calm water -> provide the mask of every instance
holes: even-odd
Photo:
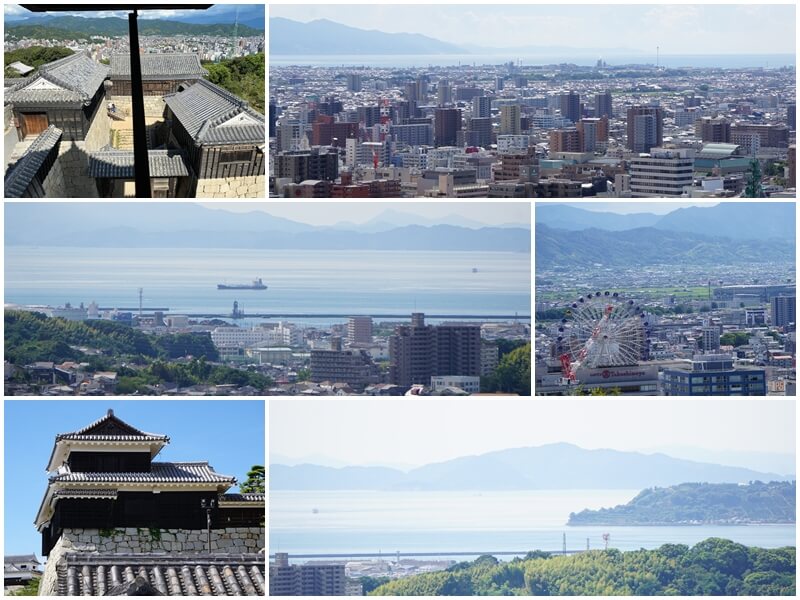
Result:
[[[201,249],[97,249],[6,246],[5,253],[5,303],[72,305],[94,301],[104,307],[138,307],[138,287],[144,288],[144,307],[168,307],[172,313],[230,313],[234,299],[248,313],[380,313],[407,316],[413,311],[445,314],[530,314],[530,255],[504,252],[440,252],[272,250]],[[269,289],[231,291],[215,289],[218,283],[247,283],[260,276]]]
[[[570,490],[562,491],[489,492],[458,492],[270,491],[269,509],[270,552],[313,554],[360,552],[482,552],[545,550],[556,551],[562,549],[562,534],[566,533],[568,550],[585,549],[588,537],[592,548],[603,547],[602,533],[610,533],[610,546],[624,550],[657,547],[665,543],[693,544],[709,537],[724,537],[744,544],[765,547],[795,545],[795,529],[794,525],[666,527],[565,527],[569,513],[588,508],[608,507],[627,502],[637,494],[639,490]]]
[[[525,66],[571,63],[584,66],[595,66],[599,56],[542,55],[534,56],[508,53],[492,55],[371,55],[367,57],[360,55],[282,55],[270,54],[270,66],[308,65],[323,66],[365,66],[385,68],[440,66],[496,65],[513,61]],[[795,65],[796,57],[792,54],[750,55],[683,55],[677,56],[663,55],[659,57],[659,64],[666,67],[725,68],[748,68],[759,67],[776,68]],[[639,54],[635,55],[605,56],[606,62],[613,66],[632,64],[656,64],[656,55]]]

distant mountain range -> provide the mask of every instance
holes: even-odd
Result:
[[[745,263],[792,262],[795,258],[795,241],[757,240],[751,239],[739,240],[692,233],[667,231],[650,227],[617,231],[594,229],[571,231],[551,228],[538,223],[535,230],[536,258],[537,267],[549,268],[561,265],[582,266],[601,265],[605,267],[664,264],[677,265],[712,265]]]
[[[377,30],[366,30],[349,26],[326,19],[320,19],[304,23],[280,17],[271,17],[269,21],[270,55],[313,55],[317,54],[334,55],[364,54],[366,63],[369,55],[471,54],[480,55],[500,54],[512,52],[519,55],[558,56],[566,54],[590,56],[639,53],[639,51],[628,48],[578,48],[562,46],[528,46],[504,48],[477,46],[472,44],[461,46],[420,34],[402,33],[389,33]]]
[[[279,17],[270,17],[269,22],[269,46],[271,55],[320,54],[357,54],[366,53],[365,59],[368,63],[368,54],[386,55],[403,54],[464,54],[463,48],[419,34],[396,33],[390,34],[375,30],[363,30],[324,19],[303,23]]]
[[[128,20],[116,17],[96,18],[69,16],[56,16],[48,15],[38,19],[25,21],[20,24],[9,24],[5,29],[6,38],[15,39],[30,38],[63,40],[85,38],[92,36],[114,37],[127,36],[129,32]],[[139,34],[143,36],[152,35],[168,36],[187,35],[233,36],[235,26],[231,23],[190,23],[158,19],[143,19],[139,18]],[[239,22],[237,35],[242,37],[263,36],[264,31]]]
[[[573,206],[554,204],[536,204],[535,221],[553,228],[575,231],[593,228],[611,231],[619,231],[645,227],[654,227],[658,229],[729,237],[735,239],[753,239],[762,240],[773,238],[795,241],[795,203],[755,202],[745,203],[722,203],[709,207],[699,207],[681,208],[664,215],[645,213],[622,214],[581,209]]]
[[[386,212],[364,226],[317,227],[270,215],[261,211],[234,213],[196,205],[164,203],[150,205],[143,211],[139,205],[121,204],[104,205],[100,210],[95,204],[49,204],[44,212],[41,205],[9,204],[5,205],[5,243],[9,245],[27,245],[76,247],[251,248],[255,249],[408,250],[467,250],[531,252],[530,231],[523,227],[487,227],[475,222],[476,228],[448,224],[448,219],[417,219],[413,214]],[[416,225],[414,221],[426,221],[426,225]]]
[[[420,467],[407,472],[383,467],[354,467],[334,468],[308,464],[291,466],[275,464],[270,466],[270,490],[482,490],[609,489],[642,489],[650,487],[675,485],[683,482],[742,483],[754,480],[769,481],[790,480],[794,477],[739,468],[673,458],[663,454],[645,454],[604,449],[590,451],[565,442],[535,447],[517,448],[464,457]]]

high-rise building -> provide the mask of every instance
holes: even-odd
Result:
[[[501,120],[499,134],[502,135],[521,135],[521,122],[520,124],[521,112],[520,105],[513,104],[511,105],[504,105],[500,107]]]
[[[608,118],[604,116],[600,118],[587,118],[581,119],[577,125],[577,129],[579,134],[579,143],[581,148],[580,152],[595,152],[598,143],[608,142],[609,131]]]
[[[612,95],[610,91],[606,91],[605,93],[595,95],[595,117],[602,117],[604,116],[610,119],[613,117]]]
[[[456,146],[457,132],[461,130],[461,110],[453,108],[437,108],[435,111],[434,124],[434,142],[436,147],[445,146]]]
[[[275,553],[275,560],[269,565],[269,596],[345,596],[346,586],[345,563],[327,563],[317,562],[293,565],[289,564],[288,553]]]
[[[787,172],[788,187],[796,187],[796,143],[789,146],[787,154]]]
[[[573,91],[560,95],[560,108],[562,116],[570,120],[574,123],[578,122],[582,116],[581,112],[580,95]]]
[[[440,79],[437,85],[437,105],[442,106],[452,104],[452,89],[450,83],[447,79]]]
[[[796,130],[796,103],[789,103],[787,106],[787,126],[792,130]]]
[[[362,90],[362,75],[354,73],[348,73],[346,78],[347,82],[347,87],[348,91],[354,92],[358,92]]]
[[[559,129],[550,131],[549,136],[549,147],[550,153],[559,152],[582,152],[579,132],[577,128],[569,128],[565,129]]]
[[[419,98],[419,88],[417,82],[409,82],[405,84],[405,90],[404,94],[407,101],[414,102],[418,102]]]
[[[283,152],[278,154],[275,174],[277,178],[290,178],[295,184],[307,180],[319,180],[334,181],[338,176],[338,154],[334,152],[328,152],[327,149],[313,148],[311,150],[303,151]]]
[[[381,106],[361,106],[357,108],[358,122],[363,124],[365,128],[369,128],[378,123],[380,123],[381,115]]]
[[[637,106],[627,109],[627,147],[637,153],[648,153],[650,149],[661,145],[663,141],[663,109],[655,106]]]
[[[389,132],[390,137],[398,142],[413,146],[433,145],[433,126],[429,124],[418,124],[390,125]]]
[[[722,143],[731,143],[731,125],[729,121],[722,117],[713,118],[711,117],[703,117],[695,121],[695,134],[701,138],[703,142]]]
[[[660,148],[651,148],[649,155],[633,157],[629,161],[631,197],[681,197],[684,186],[691,186],[693,182],[694,156],[694,150],[668,150]]]
[[[503,90],[504,88],[504,78],[502,77],[499,76],[495,77],[495,87],[494,85],[495,92],[499,92]]]
[[[277,108],[274,102],[270,101],[269,106],[269,137],[271,138],[276,136],[276,126],[277,112]]]
[[[370,384],[379,382],[379,369],[373,362],[368,352],[357,349],[342,349],[341,338],[336,337],[331,339],[331,349],[312,349],[310,353],[310,364],[311,380],[315,382],[348,383],[353,389],[360,390]]]
[[[720,329],[716,326],[702,327],[703,351],[707,353],[720,350]]]
[[[491,117],[491,98],[486,96],[477,96],[472,99],[473,105],[472,114],[473,118],[487,118]]]
[[[796,323],[796,296],[777,296],[772,298],[770,302],[772,319],[772,324],[777,327],[785,327],[791,323]]]
[[[368,344],[372,343],[373,329],[372,317],[368,316],[355,316],[349,318],[347,326],[347,338],[350,344]]]
[[[427,102],[428,94],[428,89],[429,79],[427,75],[421,75],[416,79],[417,89],[417,100],[418,104],[424,104]]]
[[[493,132],[491,118],[487,117],[473,117],[468,120],[467,137],[467,145],[476,146],[484,148],[488,148],[492,143],[492,134]]]
[[[312,125],[312,146],[328,146],[345,147],[347,139],[358,137],[358,123],[354,122],[334,122],[333,117],[325,115],[318,115],[316,120]]]
[[[390,370],[390,381],[396,385],[409,386],[416,384],[431,385],[431,376],[442,375],[464,375],[479,376],[481,367],[481,348],[480,325],[460,324],[425,325],[423,313],[412,313],[411,324],[397,327],[389,342]]]
[[[534,147],[529,147],[527,151],[523,152],[513,152],[505,153],[500,155],[500,167],[495,171],[494,178],[497,182],[507,181],[522,182],[535,182],[538,178],[538,170]]]
[[[298,120],[284,116],[278,121],[277,132],[277,146],[280,151],[293,151],[300,150],[303,143],[304,129]]]

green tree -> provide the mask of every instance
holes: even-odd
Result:
[[[265,467],[262,465],[253,465],[247,475],[247,479],[239,486],[241,493],[265,493]]]
[[[20,589],[15,591],[7,592],[6,595],[13,596],[38,596],[41,577],[35,577],[27,582],[25,586]]]

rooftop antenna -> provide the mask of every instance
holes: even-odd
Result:
[[[610,537],[610,534],[608,533],[604,533],[602,536],[602,537],[604,541],[605,547],[604,549],[607,551],[608,549],[608,545]]]

